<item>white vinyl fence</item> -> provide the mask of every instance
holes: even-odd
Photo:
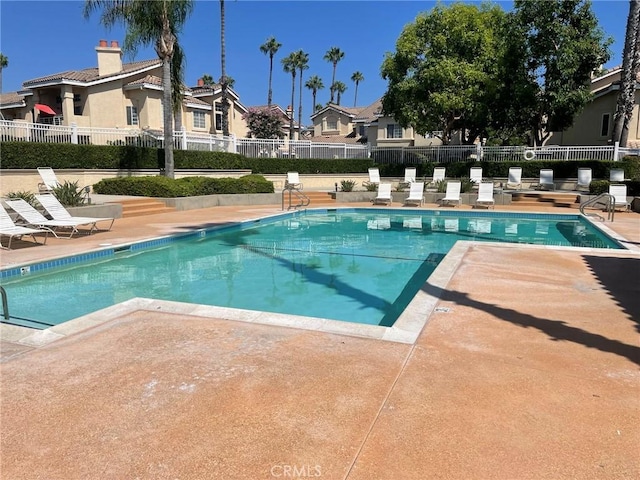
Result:
[[[622,148],[617,145],[611,146],[550,146],[533,148],[522,146],[511,146],[505,147],[473,145],[453,145],[410,147],[372,147],[365,145],[314,142],[306,140],[266,139],[239,138],[183,131],[174,132],[174,148],[184,150],[221,151],[241,154],[250,158],[344,159],[357,159],[370,158],[377,163],[416,164],[429,162],[444,163],[475,160],[497,162],[518,161],[539,159],[569,161],[576,160],[601,160],[616,161],[627,155],[640,155],[640,149]],[[162,148],[164,143],[163,132],[130,128],[100,128],[57,125],[0,120],[0,141],[21,141],[45,143],[64,143],[102,145],[126,145]]]

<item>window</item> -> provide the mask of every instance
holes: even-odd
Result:
[[[610,115],[611,114],[607,113],[602,115],[601,131],[600,136],[603,137],[608,137],[609,135],[609,131]]]
[[[127,121],[127,125],[138,125],[138,116],[137,107],[133,106],[127,106],[126,109]]]
[[[333,117],[329,117],[325,119],[326,125],[326,130],[338,130],[338,123],[337,118]]]
[[[216,103],[215,106],[215,129],[218,130],[222,130],[222,106],[220,103]]]
[[[395,124],[390,124],[388,125],[387,126],[387,138],[403,138],[403,134],[401,125]]]
[[[366,134],[365,126],[364,125],[360,125],[358,128],[358,135],[361,136],[365,136]]]
[[[199,128],[203,129],[206,128],[205,117],[205,113],[200,111],[194,111],[193,114],[193,127],[195,128]]]

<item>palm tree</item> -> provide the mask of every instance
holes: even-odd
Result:
[[[178,67],[174,58],[178,41],[177,35],[193,10],[193,0],[162,0],[156,1],[134,0],[85,0],[84,15],[86,19],[96,10],[101,9],[101,23],[109,29],[120,22],[126,26],[124,50],[134,53],[140,45],[146,46],[153,44],[162,65],[164,144],[165,168],[164,175],[174,179],[173,138],[173,126],[172,117],[176,90],[179,93],[183,82],[176,82],[175,74]],[[180,53],[179,58],[182,64],[184,56]],[[177,73],[182,72],[180,67]]]
[[[333,90],[338,93],[337,94],[337,105],[340,105],[341,101],[341,95],[345,92],[347,88],[346,84],[340,81],[336,81],[333,85]]]
[[[203,82],[204,86],[205,85],[211,86],[214,85],[214,81],[212,76],[208,74],[203,74],[201,78]]]
[[[0,53],[0,94],[2,91],[2,70],[8,66],[8,59],[4,54]]]
[[[273,61],[274,56],[282,45],[282,44],[278,42],[274,36],[270,36],[264,44],[260,46],[260,51],[266,55],[267,54],[269,55],[270,65],[269,73],[268,96],[268,105],[270,108],[272,101],[272,83]]]
[[[294,121],[293,108],[295,96],[295,80],[297,69],[297,62],[296,53],[292,53],[288,55],[288,56],[281,60],[283,68],[286,73],[291,73],[292,77],[291,105],[292,111],[291,110],[289,133],[289,144],[291,149],[291,140],[293,140],[294,134]]]
[[[640,24],[640,0],[630,0],[630,7],[627,21],[623,54],[623,60],[621,76],[621,84],[614,117],[614,126],[612,136],[612,142],[619,142],[620,146],[626,146],[628,138],[629,128],[629,124],[632,116],[634,104],[634,95],[636,79],[640,70]]]
[[[345,54],[337,47],[331,47],[326,53],[323,59],[333,64],[333,71],[330,92],[330,103],[333,103],[334,97],[334,91],[333,87],[335,83],[335,79],[337,64],[339,61],[343,59]]]
[[[224,137],[225,136],[229,136],[229,124],[228,113],[229,109],[228,92],[228,82],[226,74],[226,59],[225,36],[225,15],[224,0],[220,0],[220,6],[221,38],[221,77],[220,82],[222,91],[221,95],[222,115],[222,119],[221,124]]]
[[[313,112],[317,111],[316,110],[316,101],[317,91],[324,88],[324,86],[321,78],[316,75],[310,77],[305,84],[305,87],[312,91],[313,101]]]
[[[299,80],[299,97],[298,120],[299,128],[302,129],[302,114],[303,108],[302,104],[303,82],[303,71],[308,69],[309,55],[302,50],[299,50],[294,53],[296,60],[296,66],[299,71],[300,75]]]
[[[355,84],[355,86],[354,107],[356,107],[357,103],[357,97],[359,82],[364,81],[364,77],[363,74],[359,71],[355,71],[351,77],[351,79]]]

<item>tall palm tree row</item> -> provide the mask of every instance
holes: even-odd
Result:
[[[282,45],[282,44],[278,42],[274,36],[270,36],[265,43],[260,46],[260,51],[264,54],[269,56],[270,66],[269,71],[268,94],[268,101],[267,103],[270,108],[272,102],[272,84],[273,62],[274,57],[277,52]]]
[[[229,136],[229,117],[228,113],[229,109],[228,92],[228,80],[226,74],[226,58],[225,35],[225,9],[224,0],[220,0],[220,15],[221,37],[221,77],[220,81],[221,85],[221,95],[222,117],[221,123],[222,131],[224,136]]]
[[[357,71],[352,74],[351,79],[355,84],[354,106],[355,108],[357,105],[357,99],[358,87],[360,82],[364,81],[364,77],[362,73],[359,71]]]
[[[336,93],[337,93],[337,97],[336,101],[337,105],[340,105],[341,101],[341,95],[347,90],[347,86],[341,81],[337,81],[333,83],[333,88]]]
[[[330,103],[333,103],[335,90],[334,90],[336,71],[338,62],[344,58],[344,52],[338,47],[331,47],[326,53],[323,58],[325,60],[333,64],[333,69],[332,80],[330,88]]]
[[[124,24],[126,31],[123,48],[127,51],[134,53],[139,46],[154,45],[157,54],[162,63],[164,142],[165,168],[164,175],[174,179],[173,138],[173,115],[175,92],[180,92],[183,81],[174,77],[183,70],[173,63],[179,36],[178,35],[193,9],[193,0],[159,0],[155,1],[135,0],[85,0],[84,15],[87,19],[94,11],[101,10],[101,22],[105,27],[110,28],[117,24]],[[180,50],[179,59],[181,65],[185,59]]]
[[[305,84],[305,87],[312,91],[313,103],[313,112],[317,111],[316,110],[316,103],[317,91],[324,88],[324,85],[321,78],[316,75],[311,76]]]
[[[614,126],[612,134],[612,142],[619,142],[620,146],[626,146],[628,140],[629,126],[633,111],[634,105],[634,96],[635,86],[640,69],[640,0],[630,0],[630,5],[625,34],[625,40],[623,52],[623,61],[621,75],[621,84],[614,117]]]
[[[302,118],[303,104],[302,100],[303,94],[303,71],[308,69],[309,55],[302,50],[299,50],[294,53],[295,57],[296,66],[298,70],[300,75],[299,80],[299,94],[298,117],[298,124],[301,132],[302,126]]]
[[[283,70],[287,73],[289,73],[292,75],[291,106],[291,110],[289,132],[289,140],[294,140],[294,120],[293,109],[295,97],[295,82],[298,64],[297,59],[296,53],[292,51],[288,56],[281,60],[283,66]],[[292,144],[289,141],[290,149]]]

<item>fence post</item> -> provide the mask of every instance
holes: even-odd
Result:
[[[187,133],[186,129],[184,125],[182,125],[181,128],[181,149],[183,150],[187,150]]]
[[[478,162],[482,160],[482,150],[481,139],[480,142],[476,144],[476,159]]]
[[[237,140],[235,134],[231,134],[232,147],[233,149],[232,153],[238,153],[237,146]]]
[[[613,161],[618,161],[619,153],[619,148],[620,146],[618,141],[617,140],[614,144],[613,155]]]
[[[74,122],[72,122],[70,126],[71,128],[71,143],[74,144],[78,144],[78,133],[77,124]]]

